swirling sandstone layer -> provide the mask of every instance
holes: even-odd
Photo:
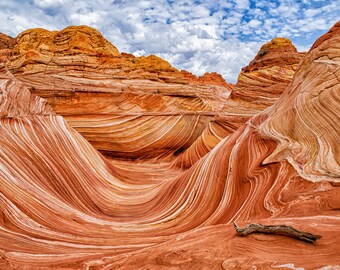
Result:
[[[20,96],[18,89],[28,92],[26,88],[5,70],[1,69],[1,98],[7,105],[1,109],[0,128],[0,249],[0,266],[4,269],[183,269],[235,269],[239,268],[278,269],[304,268],[311,269],[337,269],[340,265],[339,252],[340,230],[338,225],[340,220],[338,140],[340,131],[337,112],[340,108],[339,66],[340,60],[340,22],[314,44],[291,83],[277,103],[238,128],[235,132],[224,138],[202,158],[186,169],[159,162],[140,163],[129,160],[109,161],[78,133],[60,116],[54,114],[41,100],[30,95]],[[232,220],[241,225],[254,221],[266,224],[286,224],[323,236],[313,245],[277,235],[254,235],[244,238],[237,237],[230,224]],[[128,115],[126,119],[114,119],[115,124],[132,121]]]
[[[114,157],[129,157],[133,159],[171,157],[176,151],[180,152],[193,143],[210,121],[222,108],[230,93],[231,87],[219,74],[212,73],[197,77],[185,71],[178,71],[165,61],[153,55],[146,57],[135,57],[130,54],[121,53],[96,30],[85,26],[80,26],[52,32],[42,29],[34,29],[23,32],[16,38],[17,44],[13,50],[11,59],[7,64],[8,69],[35,94],[46,99],[58,114],[64,116],[66,120],[101,152]]]
[[[237,83],[233,88],[230,97],[223,106],[222,112],[217,116],[211,120],[208,126],[202,134],[190,148],[186,150],[183,156],[176,161],[177,166],[185,167],[189,167],[215,147],[222,139],[236,130],[254,115],[274,104],[291,81],[295,72],[305,53],[299,53],[289,39],[283,38],[276,38],[263,45],[255,57],[248,66],[244,67],[239,75]]]
[[[338,23],[326,34],[317,40],[301,64],[301,68],[296,73],[293,81],[290,86],[283,94],[275,105],[267,109],[265,114],[270,116],[261,124],[260,129],[265,135],[276,140],[279,144],[276,150],[264,161],[269,163],[284,159],[289,161],[300,174],[314,182],[327,176],[333,181],[340,182],[340,151],[339,147],[340,129],[340,116],[339,112],[340,90],[339,80],[340,76],[340,27]]]
[[[80,27],[69,27],[59,32],[52,32],[41,29],[36,29],[25,31],[17,37],[18,44],[13,51],[13,56],[8,64],[9,69],[34,93],[47,99],[57,113],[64,116],[68,122],[99,150],[106,155],[114,158],[129,157],[133,159],[155,158],[170,159],[181,154],[182,158],[176,162],[176,166],[189,167],[206,154],[222,139],[237,129],[253,115],[273,103],[291,79],[295,69],[302,57],[288,39],[276,39],[264,45],[250,65],[243,70],[232,96],[246,97],[250,92],[253,106],[242,106],[249,103],[247,98],[235,107],[235,98],[227,99],[231,87],[217,74],[207,74],[198,78],[185,71],[179,72],[163,60],[155,56],[137,58],[130,54],[121,53],[95,30],[88,27]],[[150,129],[157,129],[158,133],[151,136]],[[166,138],[160,142],[156,138],[161,134]],[[264,104],[263,99],[273,99]],[[119,128],[114,127],[119,122]]]
[[[0,116],[8,118],[15,117],[25,116],[40,115],[47,115],[54,114],[52,109],[45,100],[32,94],[28,89],[24,87],[22,83],[14,78],[14,77],[10,72],[6,70],[3,63],[0,63],[1,96],[0,97]]]

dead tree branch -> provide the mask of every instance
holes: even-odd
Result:
[[[301,240],[306,242],[313,243],[318,239],[322,237],[321,236],[312,234],[307,232],[300,231],[290,226],[284,225],[270,225],[254,224],[250,224],[243,228],[239,227],[234,221],[233,223],[234,227],[238,235],[243,236],[245,236],[252,233],[258,233],[273,234],[284,235]]]

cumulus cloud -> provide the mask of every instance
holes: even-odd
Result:
[[[254,20],[249,21],[248,26],[252,28],[256,28],[260,26],[262,23],[262,22],[256,19],[252,19]]]
[[[319,0],[305,0],[301,1],[281,0],[272,1],[260,0],[218,0],[214,1],[202,0],[108,0],[34,0],[30,1],[12,0],[1,0],[0,5],[0,15],[2,19],[0,31],[13,36],[29,28],[41,27],[51,30],[61,29],[70,25],[76,25],[85,24],[96,28],[121,51],[133,53],[139,55],[156,54],[167,60],[178,69],[186,69],[198,75],[208,72],[216,71],[223,75],[228,82],[235,82],[242,66],[247,65],[254,56],[262,44],[277,36],[285,36],[292,39],[299,49],[308,49],[313,41],[336,22],[340,9],[336,2]]]

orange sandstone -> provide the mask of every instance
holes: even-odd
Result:
[[[7,62],[10,56],[11,56],[11,52],[16,43],[14,39],[2,33],[0,33],[0,62]]]
[[[84,26],[66,28],[61,31],[49,31],[42,29],[27,30],[19,35],[10,60],[7,64],[7,68],[35,94],[46,99],[56,112],[61,115],[101,152],[111,157],[148,158],[171,158],[174,152],[184,149],[193,143],[214,116],[221,110],[231,91],[231,86],[225,82],[220,75],[213,73],[197,77],[187,72],[180,72],[162,59],[154,55],[138,57],[126,53],[122,54],[95,29]],[[159,136],[163,136],[164,140],[158,140]],[[136,143],[135,137],[139,138]]]
[[[120,159],[109,160],[102,155],[59,115],[55,114],[42,98],[34,97],[23,84],[30,85],[30,79],[39,78],[12,69],[17,79],[2,66],[0,70],[1,101],[0,118],[0,267],[4,269],[167,269],[235,269],[239,268],[276,269],[304,268],[309,269],[338,269],[340,264],[339,199],[339,164],[338,141],[340,129],[337,113],[340,108],[339,54],[340,22],[316,42],[299,67],[290,84],[275,103],[238,127],[230,126],[230,134],[210,145],[210,140],[223,134],[224,126],[212,125],[193,109],[166,116],[165,109],[159,109],[158,115],[163,122],[156,128],[155,111],[145,109],[142,114],[128,114],[123,101],[118,113],[98,119],[99,112],[92,117],[81,107],[76,115],[65,115],[74,127],[90,128],[82,131],[84,135],[95,139],[101,133],[105,138],[119,136],[127,146],[132,145],[142,152],[140,140],[148,140],[147,129],[151,129],[149,142],[155,140],[171,152],[177,142],[179,151],[175,152],[172,163],[163,159],[160,153],[152,158],[140,156],[141,160],[132,161],[129,155],[124,159],[122,148]],[[252,222],[267,224],[285,224],[323,236],[313,245],[279,235],[251,235],[245,238],[237,237],[231,225],[232,220],[242,225]],[[185,156],[185,149],[202,150],[203,145],[208,147],[205,155],[192,161],[193,154]],[[62,80],[68,88],[75,67],[69,70],[65,71]],[[76,100],[68,90],[62,93],[56,90],[54,96],[64,95],[64,102]],[[72,83],[85,86],[84,77],[73,76]],[[174,126],[181,132],[169,139],[168,134]],[[51,85],[47,78],[57,76],[52,72],[39,74]],[[55,109],[59,103],[50,102],[52,93],[46,93],[47,99]],[[96,110],[108,110],[113,108],[99,105]],[[42,83],[32,81],[39,89],[43,93]],[[100,125],[99,133],[89,130]],[[178,159],[183,166],[174,166]],[[199,129],[208,123],[209,129]],[[27,67],[35,68],[28,60]],[[195,121],[186,119],[196,115]],[[151,148],[144,152],[151,156]],[[113,144],[107,148],[121,147]],[[130,148],[126,153],[137,150]],[[87,70],[84,74],[93,74]]]
[[[232,91],[229,99],[225,102],[221,113],[213,118],[207,127],[200,137],[195,142],[176,162],[176,166],[185,167],[189,167],[210,151],[225,137],[232,133],[236,130],[253,116],[268,107],[274,104],[291,81],[295,72],[305,53],[299,53],[289,39],[283,38],[276,38],[271,41],[263,45],[255,57],[248,66],[244,67],[239,75],[237,83],[232,87]]]

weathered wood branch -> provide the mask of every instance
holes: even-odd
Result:
[[[284,235],[301,240],[306,242],[313,243],[317,240],[321,238],[321,236],[312,234],[307,232],[300,231],[296,229],[291,226],[283,225],[270,225],[254,224],[250,224],[243,228],[239,227],[234,221],[233,223],[234,227],[238,235],[243,236],[245,236],[252,233],[258,233],[273,234]]]

